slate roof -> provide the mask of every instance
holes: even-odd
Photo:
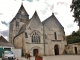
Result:
[[[18,13],[21,13],[19,12],[23,9],[26,13],[26,15],[29,15],[26,11],[22,3],[21,6],[18,11],[14,18],[13,18],[11,22],[15,20]]]
[[[0,46],[11,46],[9,47],[14,46],[10,43],[8,43],[0,42]]]
[[[9,43],[3,36],[0,36],[0,42]]]
[[[3,36],[0,36],[0,46],[14,46],[6,40]]]
[[[60,23],[54,14],[53,12],[52,15],[43,21],[42,22],[43,26],[45,22],[46,23],[47,20],[52,17],[58,22],[56,23],[60,25],[58,26],[62,26],[60,27],[63,28],[64,30],[64,28]]]
[[[33,18],[38,17],[39,19],[39,17],[36,11],[35,11],[31,19],[28,19],[30,20],[26,22],[20,29],[18,33],[14,38],[13,41],[15,38],[16,37],[24,32],[26,28],[26,24],[28,26],[32,19]],[[41,21],[40,20],[40,22],[41,22]]]
[[[35,11],[31,19],[35,17],[39,18],[40,19],[36,11]]]
[[[26,25],[28,25],[34,16],[35,18],[37,16],[39,18],[37,13],[36,10],[32,18],[23,25],[20,29],[19,32],[15,37],[19,35],[25,31],[26,27]]]
[[[34,22],[32,21],[39,21],[37,22],[41,23],[42,26],[42,23],[37,13],[37,11],[35,11],[31,19],[29,20],[31,20],[29,24],[27,25],[31,25],[30,24]],[[36,19],[35,20],[35,18],[36,18]]]

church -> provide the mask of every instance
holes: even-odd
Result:
[[[47,56],[60,55],[64,54],[65,46],[67,43],[66,44],[65,34],[64,27],[63,27],[55,16],[53,12],[52,15],[44,20],[44,21],[41,22],[36,10],[33,15],[29,20],[29,15],[25,9],[22,3],[21,6],[19,10],[15,16],[10,23],[9,30],[9,42],[13,44],[15,48],[18,48],[22,50],[22,53],[30,53],[31,56],[35,56],[37,54],[41,54]]]

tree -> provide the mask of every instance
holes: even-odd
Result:
[[[72,4],[70,6],[72,12],[73,10],[73,17],[75,18],[74,22],[77,22],[79,27],[79,31],[80,29],[80,0],[72,0]]]
[[[80,41],[80,30],[76,31],[77,32],[73,31],[71,35],[66,36],[67,43],[70,44],[75,43],[79,43]]]

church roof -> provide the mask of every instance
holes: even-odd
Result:
[[[60,25],[58,26],[62,26],[60,27],[64,29],[64,27],[63,27],[55,16],[53,12],[52,15],[43,21],[42,23],[44,26],[44,22],[45,24],[46,22],[49,18],[53,17],[55,21],[56,19],[57,23],[58,24]]]
[[[34,16],[33,14],[32,18],[21,27],[18,33],[14,38],[19,35],[23,33],[25,31],[26,27],[26,24],[28,26],[31,22],[32,19],[33,22],[33,18],[37,18],[36,17],[39,19],[37,12],[35,10]]]
[[[31,19],[35,17],[38,17],[39,19],[39,17],[36,11],[35,11]]]
[[[29,27],[33,22],[34,24],[34,22],[42,24],[40,19],[36,11],[35,11],[31,19],[29,20],[31,20],[29,24],[28,23]]]
[[[0,46],[14,46],[6,40],[3,36],[0,36]]]
[[[26,15],[29,15],[26,11],[22,3],[21,6],[18,12],[19,14],[21,9],[22,10],[23,9],[26,13]]]
[[[2,36],[0,36],[0,42],[3,42],[8,43],[8,41]]]
[[[22,3],[21,6],[18,11],[14,18],[13,18],[11,22],[15,20],[18,13],[19,15],[21,12],[21,10],[25,10],[23,11],[27,14],[26,15],[30,16],[29,15],[26,11],[23,5]]]

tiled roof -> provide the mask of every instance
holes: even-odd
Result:
[[[0,42],[3,42],[8,43],[8,41],[2,36],[0,36]]]
[[[0,46],[14,46],[6,40],[3,36],[0,36]]]
[[[57,23],[58,24],[60,24],[58,25],[62,27],[60,28],[63,28],[64,30],[64,28],[60,23],[54,14],[53,12],[52,15],[48,17],[48,18],[43,21],[42,22],[43,26],[45,22],[46,24],[46,21],[50,19],[52,16],[54,19]]]
[[[21,13],[19,12],[23,9],[26,13],[26,15],[29,15],[25,9],[22,3],[21,6],[18,11],[14,18],[13,18],[11,22],[15,20],[18,13]]]
[[[8,42],[9,43],[1,42],[0,41],[0,46],[11,46],[9,47],[14,46],[12,44]]]

